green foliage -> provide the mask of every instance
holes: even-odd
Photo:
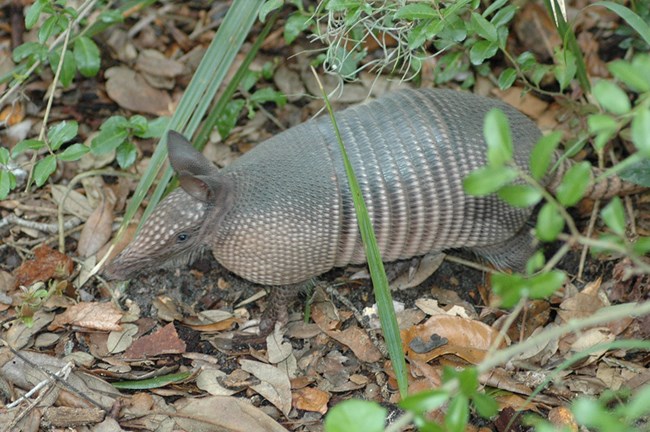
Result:
[[[374,402],[351,399],[338,404],[330,410],[325,420],[324,426],[326,432],[380,432],[384,430],[385,419],[387,414],[387,409]]]
[[[99,134],[91,140],[90,151],[95,155],[99,155],[114,151],[116,152],[116,159],[121,168],[125,168],[133,164],[136,159],[136,148],[132,142],[133,137],[144,138],[159,138],[167,127],[168,119],[163,117],[150,121],[140,115],[135,115],[127,119],[122,116],[113,116],[109,118],[101,125]]]

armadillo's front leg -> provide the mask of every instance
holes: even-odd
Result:
[[[270,288],[270,293],[267,308],[263,314],[259,325],[260,331],[260,336],[265,336],[269,334],[273,331],[276,321],[282,325],[287,325],[289,316],[288,308],[296,299],[301,291],[302,292],[311,282],[304,282],[304,283],[284,285],[282,286],[274,286]]]

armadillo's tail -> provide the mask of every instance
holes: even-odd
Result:
[[[584,198],[597,199],[608,199],[617,196],[629,195],[650,190],[650,188],[626,181],[617,175],[613,175],[603,178],[604,170],[594,167],[589,172],[590,178],[589,185],[584,195]],[[559,165],[550,179],[546,187],[550,191],[555,193],[565,174],[575,163],[574,161],[565,157],[559,157]]]

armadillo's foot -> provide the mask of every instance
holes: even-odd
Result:
[[[266,336],[272,332],[277,321],[282,325],[287,325],[289,319],[288,306],[297,299],[298,295],[305,287],[305,283],[280,286],[275,286],[270,288],[270,293],[267,308],[263,314],[259,325],[260,331],[260,336]]]
[[[500,243],[486,246],[474,247],[469,249],[485,259],[500,270],[510,269],[516,271],[523,271],[528,260],[536,250],[535,241],[531,233],[531,228],[527,223],[516,235]]]

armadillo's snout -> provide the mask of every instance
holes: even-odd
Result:
[[[129,248],[127,248],[106,265],[105,265],[101,271],[101,275],[108,280],[126,280],[131,278],[137,274],[139,267],[133,266],[129,266],[128,262]]]

